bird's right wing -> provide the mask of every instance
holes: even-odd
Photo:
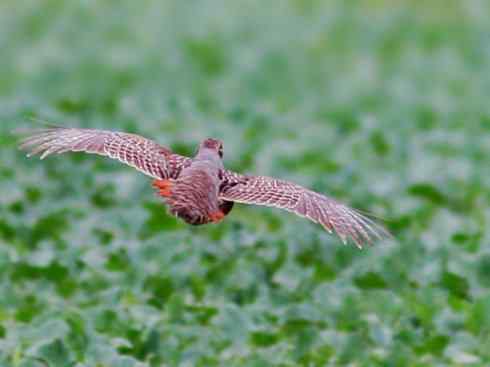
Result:
[[[51,127],[35,131],[21,142],[20,148],[29,151],[28,156],[40,154],[42,159],[52,154],[59,154],[67,152],[83,152],[97,154],[115,159],[134,168],[147,175],[156,179],[176,178],[184,166],[190,164],[190,159],[180,155],[172,153],[171,150],[143,137],[134,134],[92,129],[83,129],[59,127]]]
[[[352,239],[360,249],[364,243],[370,243],[376,238],[390,237],[389,233],[382,226],[356,210],[336,200],[291,182],[270,177],[242,175],[225,169],[223,173],[223,182],[220,189],[220,199],[227,201],[249,204],[262,205],[286,210],[320,224],[329,232],[335,231],[345,243],[348,237]]]

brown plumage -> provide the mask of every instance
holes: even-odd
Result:
[[[202,142],[196,157],[190,158],[176,154],[154,142],[137,135],[103,130],[51,127],[34,133],[22,142],[21,148],[30,150],[29,156],[40,153],[42,159],[54,153],[60,154],[71,151],[93,153],[116,159],[138,170],[155,179],[153,185],[169,206],[171,213],[181,218],[188,223],[196,225],[220,221],[231,211],[234,202],[269,206],[284,209],[320,224],[329,232],[335,231],[345,244],[347,238],[351,238],[359,248],[365,243],[388,236],[388,232],[381,226],[355,210],[335,200],[290,182],[265,176],[252,176],[240,174],[224,169],[222,161],[223,153],[223,143],[215,139],[207,139]]]

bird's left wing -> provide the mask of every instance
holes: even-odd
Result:
[[[158,179],[174,178],[178,176],[182,168],[190,162],[189,158],[172,153],[170,149],[164,147],[153,141],[138,135],[104,130],[57,127],[51,127],[32,132],[21,143],[20,148],[29,151],[29,156],[40,153],[41,159],[53,154],[58,154],[68,152],[83,152],[96,154],[115,159],[136,169],[151,177]]]
[[[224,200],[248,204],[262,205],[286,210],[320,224],[330,233],[334,230],[344,242],[350,237],[360,249],[364,243],[371,243],[375,238],[379,239],[391,236],[384,228],[366,216],[351,208],[333,199],[290,182],[265,176],[255,176],[241,175],[234,172],[225,170],[223,174],[223,183],[220,190],[220,198]]]

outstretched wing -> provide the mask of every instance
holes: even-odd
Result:
[[[83,152],[97,154],[115,159],[136,169],[153,178],[164,179],[177,177],[183,167],[189,163],[189,158],[174,154],[168,149],[152,141],[137,135],[103,130],[56,127],[51,127],[36,131],[22,141],[20,148],[30,151],[28,156],[40,154],[42,159],[52,154],[59,154],[67,152]]]
[[[360,249],[364,243],[372,243],[374,238],[379,239],[390,236],[388,232],[381,226],[357,211],[335,200],[305,188],[299,185],[286,181],[264,176],[252,176],[242,175],[229,171],[223,171],[223,183],[221,187],[220,198],[224,200],[250,204],[263,205],[287,210],[321,225],[330,233],[334,230],[345,244],[349,236]]]

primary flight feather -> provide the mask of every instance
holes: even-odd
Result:
[[[176,154],[169,149],[138,135],[104,130],[57,127],[50,127],[34,132],[22,142],[20,147],[29,151],[29,156],[39,154],[43,160],[48,155],[69,152],[85,152],[110,157],[128,165],[153,178],[153,185],[161,196],[165,198],[171,213],[194,225],[220,221],[230,212],[235,202],[275,207],[286,210],[320,224],[329,232],[335,231],[344,243],[350,237],[360,249],[364,243],[372,243],[374,239],[380,239],[390,235],[383,227],[359,212],[333,199],[288,181],[265,176],[244,175],[225,169],[223,165],[223,143],[216,139],[206,139],[200,145],[197,156],[190,158]]]

